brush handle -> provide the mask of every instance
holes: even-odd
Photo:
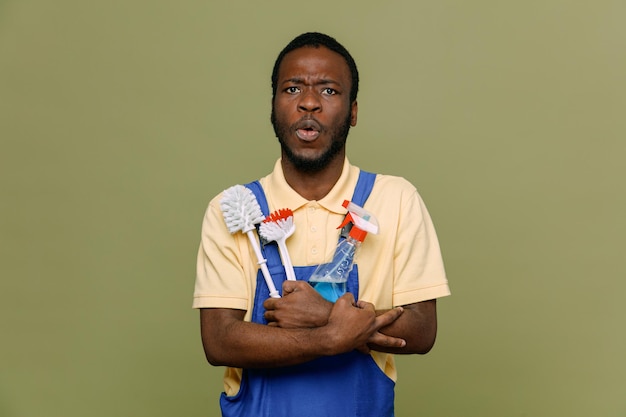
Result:
[[[267,285],[270,291],[269,295],[273,298],[281,298],[275,286],[268,269],[266,263],[267,261],[262,256],[258,242],[255,236],[251,230],[246,233],[252,246],[256,255],[258,264],[260,267]]]
[[[277,242],[280,253],[284,266],[286,273],[287,279],[294,281],[296,280],[295,274],[291,260],[285,242],[285,238],[281,238],[276,241]]]

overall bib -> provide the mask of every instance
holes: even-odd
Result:
[[[233,396],[221,395],[220,402],[223,417],[394,417],[394,382],[379,368],[370,355],[353,351],[334,356],[323,357],[295,366],[261,369],[244,369],[239,392]],[[265,245],[262,250],[276,288],[280,289],[286,276],[277,247],[275,243]],[[258,274],[252,318],[253,322],[265,324],[263,303],[269,291],[260,270]],[[353,203],[363,206],[372,189],[376,174],[361,171],[352,199]],[[265,217],[270,213],[261,185],[256,181],[246,185],[254,192]],[[347,282],[347,290],[357,298],[359,293],[358,266],[354,265]],[[294,267],[296,279],[308,281],[316,266]]]

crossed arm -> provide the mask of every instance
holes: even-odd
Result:
[[[434,343],[436,332],[436,319],[435,300],[412,304],[384,311],[376,311],[373,305],[364,301],[354,302],[353,294],[346,294],[333,304],[324,300],[308,283],[301,281],[284,281],[282,298],[265,300],[264,305],[269,326],[243,321],[245,311],[230,309],[201,309],[201,334],[206,357],[210,364],[246,368],[257,368],[295,365],[322,356],[338,354],[356,349],[366,353],[371,349],[393,353],[427,353]]]

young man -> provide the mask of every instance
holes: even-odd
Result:
[[[426,354],[434,344],[437,328],[435,299],[450,294],[435,232],[426,208],[414,187],[402,178],[385,175],[368,175],[349,163],[345,153],[348,130],[357,123],[358,72],[352,56],[334,38],[318,33],[306,33],[297,37],[284,48],[277,58],[272,76],[273,99],[271,120],[281,147],[281,158],[276,162],[273,172],[259,181],[255,194],[269,212],[284,208],[293,210],[296,232],[286,242],[299,280],[284,282],[284,271],[280,265],[269,265],[273,276],[282,281],[281,298],[270,298],[248,238],[241,233],[230,235],[220,209],[220,194],[211,201],[204,217],[193,306],[200,309],[202,340],[207,359],[213,365],[226,367],[221,405],[223,416],[393,416],[394,387],[396,375],[393,353]],[[307,282],[315,265],[327,262],[326,256],[335,248],[340,237],[337,229],[346,214],[341,202],[355,199],[377,217],[380,232],[367,238],[360,248],[346,294],[333,303],[324,300]],[[265,251],[267,258],[278,259],[276,249],[267,244]]]

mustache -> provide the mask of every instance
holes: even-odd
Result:
[[[323,125],[316,119],[312,116],[304,116],[299,120],[291,126],[293,130],[304,129],[314,130],[319,132],[323,130]]]

